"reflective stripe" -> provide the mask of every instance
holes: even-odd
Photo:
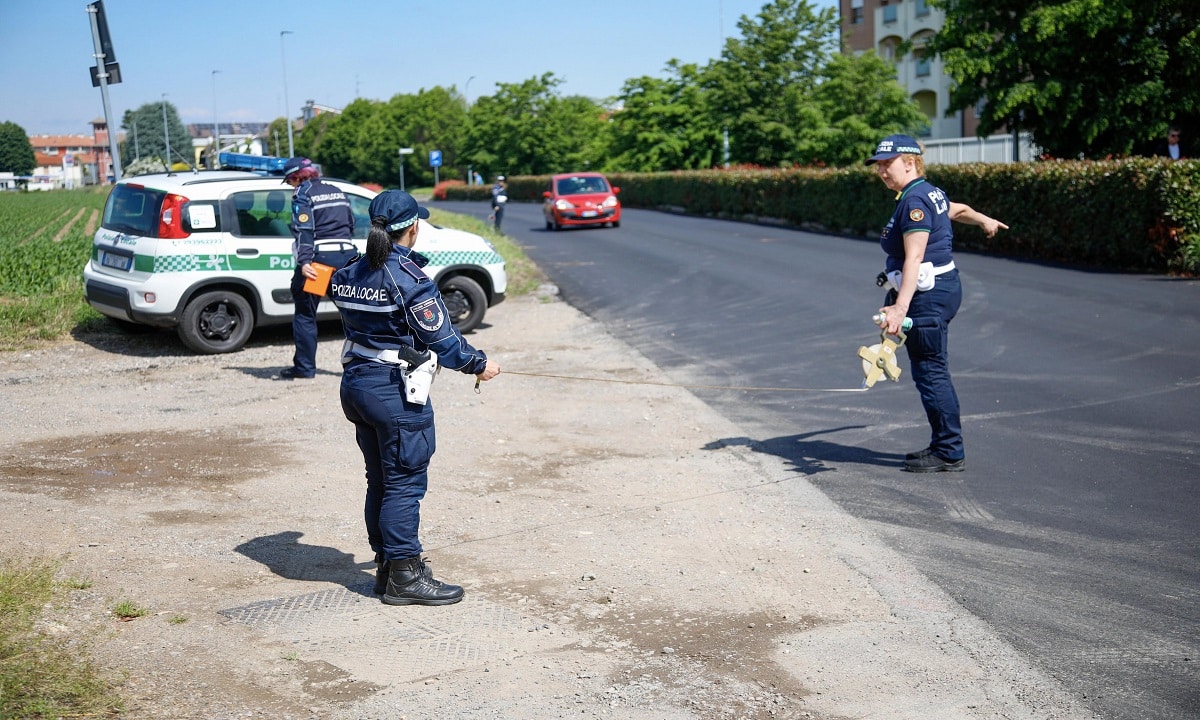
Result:
[[[354,358],[360,358],[388,364],[399,364],[407,367],[408,363],[400,359],[396,349],[374,349],[346,339],[343,346],[341,361],[345,363]]]

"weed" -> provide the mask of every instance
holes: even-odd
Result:
[[[122,600],[113,607],[112,612],[118,618],[124,620],[130,620],[147,615],[149,611],[148,609],[137,605],[132,600]]]
[[[53,599],[56,586],[54,575],[61,564],[44,558],[22,560],[0,557],[0,718],[25,718],[36,720],[66,717],[93,717],[113,715],[121,711],[122,704],[113,684],[88,660],[83,648],[66,640],[49,638],[37,629],[37,623]]]

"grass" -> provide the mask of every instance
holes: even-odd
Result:
[[[149,613],[149,609],[136,605],[133,601],[127,600],[122,600],[115,604],[112,610],[113,615],[123,620],[131,620],[138,617],[143,617]]]
[[[111,324],[83,300],[82,270],[91,252],[90,226],[86,220],[103,207],[108,187],[94,189],[40,193],[0,193],[0,351],[27,349],[62,340],[76,332],[111,332]],[[434,223],[479,234],[492,242],[499,254],[505,258],[508,277],[507,296],[514,297],[532,292],[544,279],[542,273],[514,242],[493,230],[489,224],[471,217],[433,209]],[[36,275],[37,285],[15,281]]]
[[[44,558],[21,560],[0,557],[0,718],[24,718],[35,720],[55,718],[114,717],[122,710],[122,703],[113,683],[87,658],[83,648],[67,639],[52,638],[40,628],[38,622],[59,592],[85,581],[74,579],[61,584],[53,579],[61,564]]]

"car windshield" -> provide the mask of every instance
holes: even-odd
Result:
[[[160,211],[165,193],[137,186],[125,184],[117,184],[113,189],[106,204],[102,226],[106,229],[129,234],[147,237],[157,237]]]
[[[609,192],[609,187],[604,178],[594,176],[584,177],[575,176],[557,180],[557,195],[571,195]]]

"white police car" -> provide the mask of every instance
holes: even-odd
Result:
[[[229,353],[242,347],[256,326],[292,322],[293,302],[289,287],[294,265],[290,228],[292,190],[278,178],[248,172],[223,170],[145,175],[123,179],[110,191],[101,226],[94,235],[92,257],[84,269],[85,298],[93,308],[123,324],[175,328],[186,347],[201,353]],[[416,249],[431,260],[424,270],[439,285],[454,325],[465,333],[480,325],[487,308],[503,300],[507,281],[504,260],[487,240],[474,234],[423,222]],[[355,219],[354,245],[363,253],[369,227],[368,206],[376,193],[351,183],[322,178],[344,190],[351,201]],[[318,308],[318,319],[337,318],[336,308],[326,299]]]

